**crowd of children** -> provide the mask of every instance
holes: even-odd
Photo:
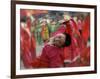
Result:
[[[28,11],[22,10],[20,14],[21,14],[20,27],[21,30],[20,31],[21,36],[20,40],[21,44],[21,60],[23,64],[24,68],[41,68],[45,67],[49,68],[54,67],[74,67],[85,66],[89,66],[90,64],[90,14],[85,12],[70,12],[52,11],[42,11],[42,10],[34,14],[32,14],[32,10],[30,14],[30,11]],[[64,37],[58,35],[62,33],[63,34],[65,34],[65,33],[69,35],[71,39],[66,43],[67,45],[70,41],[70,45],[66,46],[59,47],[57,44],[63,42],[59,39]],[[36,47],[41,46],[42,49],[43,44],[44,46],[44,47],[41,52],[40,56],[37,57]],[[51,40],[52,38],[56,39],[59,37],[61,38],[57,39],[61,41],[57,41],[56,40],[56,44],[54,43],[52,43],[53,47],[50,44],[49,46],[47,45]],[[37,10],[33,10],[34,13]],[[67,39],[69,39],[68,37]],[[55,46],[53,45],[55,44]],[[59,49],[61,48],[61,50]],[[59,53],[60,51],[60,55]],[[61,64],[58,64],[59,63]]]

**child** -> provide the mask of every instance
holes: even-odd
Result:
[[[42,51],[42,52],[41,56],[37,59],[33,61],[32,65],[34,66],[32,67],[41,68],[51,68],[64,67],[64,57],[63,53],[64,55],[63,51],[64,53],[64,48],[65,46],[69,46],[71,42],[71,40],[70,35],[61,33],[59,33],[57,34],[51,38],[49,42],[45,45]]]

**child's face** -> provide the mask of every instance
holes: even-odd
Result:
[[[59,34],[55,36],[54,40],[54,44],[59,47],[62,47],[64,45],[66,36],[63,34]]]

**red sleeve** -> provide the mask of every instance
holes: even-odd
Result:
[[[34,68],[48,68],[48,58],[47,57],[45,48],[43,48],[42,53],[40,57],[33,60],[32,65]]]
[[[62,67],[63,66],[63,62],[61,57],[61,53],[62,51],[55,47],[51,46],[48,46],[44,48],[41,56],[43,61],[47,62],[49,67],[51,68],[58,67]]]

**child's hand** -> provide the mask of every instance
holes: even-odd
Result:
[[[70,60],[64,60],[64,64],[69,64],[73,62]]]

